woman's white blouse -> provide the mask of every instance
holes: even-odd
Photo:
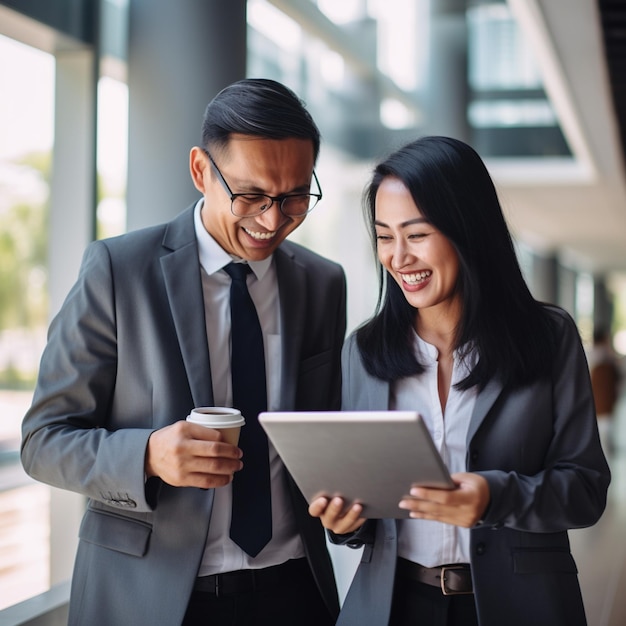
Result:
[[[434,346],[425,342],[415,332],[414,337],[414,348],[419,360],[427,368],[423,374],[400,380],[392,385],[390,408],[394,410],[415,410],[416,405],[430,408],[422,416],[438,450],[451,473],[466,471],[467,434],[470,420],[477,396],[476,387],[462,392],[454,388],[454,384],[465,378],[476,359],[476,354],[471,354],[462,361],[455,351],[451,385],[444,413],[441,408],[438,391],[437,363],[438,351]],[[398,555],[428,568],[453,563],[469,563],[469,529],[459,527],[430,520],[400,520],[398,524],[399,532]]]

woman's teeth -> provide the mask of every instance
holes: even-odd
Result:
[[[430,271],[424,271],[411,274],[402,274],[402,280],[410,285],[414,285],[418,284],[422,282],[433,273]]]

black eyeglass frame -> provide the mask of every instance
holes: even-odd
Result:
[[[267,194],[250,192],[246,193],[233,193],[231,189],[208,150],[203,148],[217,176],[220,183],[230,199],[231,203],[231,213],[236,217],[254,217],[263,213],[269,209],[275,203],[277,203],[280,211],[287,217],[301,217],[311,212],[323,197],[322,190],[318,179],[314,169],[312,173],[319,192],[320,193],[301,193],[285,194],[273,197]],[[256,196],[268,198],[271,202],[256,213],[243,215],[238,215],[234,210],[234,200],[239,197],[248,197],[251,196]],[[290,198],[308,196],[316,199],[315,203],[303,213],[295,214],[288,214],[283,212],[283,205],[284,201]]]

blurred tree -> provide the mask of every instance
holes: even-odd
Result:
[[[20,326],[31,327],[46,323],[46,255],[47,249],[46,226],[47,211],[45,206],[36,206],[24,204],[16,204],[0,216],[0,328]]]
[[[48,304],[47,291],[47,242],[48,202],[46,193],[45,199],[39,202],[16,199],[12,205],[10,197],[4,200],[6,208],[0,211],[0,332],[12,329],[38,330],[46,325]],[[11,165],[32,170],[48,188],[51,160],[51,152],[29,154]]]

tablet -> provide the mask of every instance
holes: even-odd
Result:
[[[433,442],[419,413],[403,411],[368,411],[338,412],[267,412],[259,414],[259,420],[274,447],[309,503],[319,496],[340,496],[348,502],[360,502],[363,506],[363,516],[369,518],[408,518],[409,513],[397,506],[413,484],[448,489],[455,487],[447,469]]]

